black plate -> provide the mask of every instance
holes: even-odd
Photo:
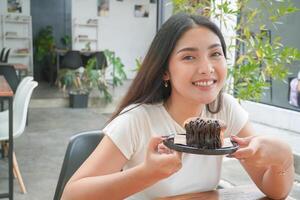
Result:
[[[174,144],[174,137],[173,135],[163,140],[164,145],[171,149],[175,150],[179,152],[189,153],[193,154],[212,155],[224,155],[234,153],[239,147],[237,143],[233,141],[232,142],[233,146],[220,148],[218,149],[204,149],[192,147],[186,145],[178,144]]]

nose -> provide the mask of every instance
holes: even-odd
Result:
[[[214,66],[210,59],[206,57],[205,57],[201,59],[199,63],[199,73],[202,74],[211,74],[215,72]]]

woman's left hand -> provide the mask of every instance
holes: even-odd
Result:
[[[234,157],[248,165],[253,165],[257,167],[278,166],[282,166],[286,161],[287,163],[289,158],[287,153],[291,153],[291,150],[289,146],[280,140],[269,136],[251,136],[243,138],[240,138],[236,136],[232,136],[231,139],[239,144],[240,148],[234,153],[229,156]]]

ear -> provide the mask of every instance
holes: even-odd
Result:
[[[170,76],[169,71],[165,71],[163,75],[163,80],[165,81],[170,80]]]

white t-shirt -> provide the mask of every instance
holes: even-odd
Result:
[[[106,135],[110,137],[115,144],[121,151],[128,160],[123,170],[131,168],[143,162],[150,137],[155,136],[165,136],[176,133],[183,133],[184,129],[173,119],[165,109],[162,103],[157,104],[143,104],[135,108],[132,104],[123,110],[133,109],[120,115],[108,124],[103,130]],[[223,156],[213,156],[189,154],[183,153],[182,160],[182,167],[178,172],[167,178],[158,182],[142,191],[131,196],[128,199],[144,200],[167,196],[177,195],[186,193],[207,191],[215,189],[219,182],[220,178],[222,160]],[[201,117],[206,117],[220,119],[226,123],[227,127],[225,134],[227,138],[229,134],[236,135],[244,126],[248,119],[248,114],[231,95],[223,94],[223,106],[218,114],[211,114],[205,109],[201,112]]]

